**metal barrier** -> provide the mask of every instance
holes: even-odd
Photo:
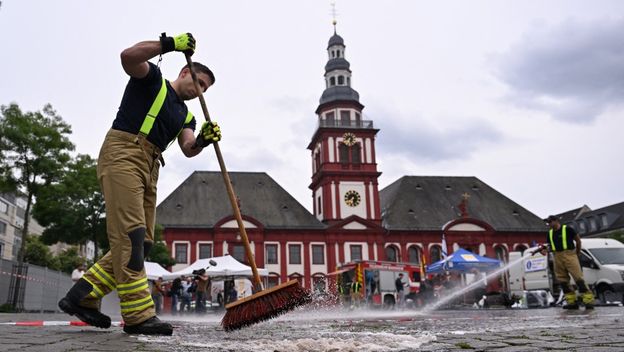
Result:
[[[62,298],[73,284],[70,275],[59,271],[51,270],[45,267],[41,267],[36,265],[28,264],[28,268],[24,275],[21,275],[19,282],[23,290],[17,306],[21,310],[31,312],[59,312],[57,302]],[[0,260],[0,304],[6,303],[13,304],[13,291],[16,279],[17,272],[13,269],[16,262],[5,260]]]

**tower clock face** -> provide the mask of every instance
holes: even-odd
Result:
[[[351,207],[355,207],[359,205],[361,201],[361,197],[358,192],[353,190],[350,190],[345,193],[344,200],[346,204],[347,205]]]
[[[356,138],[355,134],[348,132],[343,135],[343,140],[345,145],[349,146],[353,146],[356,142]]]

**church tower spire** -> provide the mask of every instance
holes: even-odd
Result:
[[[335,18],[333,19],[334,31],[327,45],[328,60],[325,66],[325,88],[321,96],[316,112],[318,119],[318,126],[308,147],[312,157],[312,181],[309,187],[313,192],[314,206],[314,214],[320,220],[327,223],[335,223],[352,216],[375,222],[381,223],[378,187],[378,177],[382,174],[377,171],[374,145],[376,133],[380,130],[373,128],[373,122],[362,118],[363,105],[359,102],[359,93],[352,88],[352,74],[350,63],[346,60],[344,39],[337,33]]]

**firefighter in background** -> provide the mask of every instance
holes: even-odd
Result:
[[[350,290],[351,296],[351,309],[359,307],[362,295],[362,286],[363,286],[361,282],[357,280],[354,280],[351,284]]]
[[[560,224],[559,220],[556,216],[552,215],[545,220],[550,228],[547,237],[547,245],[541,247],[541,254],[546,255],[548,246],[554,255],[554,266],[556,279],[560,284],[563,291],[566,303],[563,307],[565,309],[578,309],[579,307],[575,290],[570,285],[570,275],[573,278],[579,291],[583,303],[586,309],[593,309],[594,297],[584,280],[582,271],[579,260],[579,256],[581,252],[581,241],[579,236],[574,229]]]

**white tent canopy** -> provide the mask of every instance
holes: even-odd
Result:
[[[155,280],[161,276],[164,280],[166,276],[171,274],[170,272],[163,268],[160,264],[153,262],[146,261],[144,262],[146,273],[149,281],[150,280]]]
[[[211,277],[228,276],[252,276],[253,274],[250,266],[245,265],[229,255],[225,255],[225,256],[201,259],[198,260],[186,268],[181,270],[163,275],[163,279],[168,280],[174,279],[183,275],[188,276],[192,275],[192,271],[202,269],[206,269],[207,275]],[[268,276],[268,270],[260,268],[257,269],[260,276]],[[210,260],[213,260],[218,265],[214,266],[210,265]]]

